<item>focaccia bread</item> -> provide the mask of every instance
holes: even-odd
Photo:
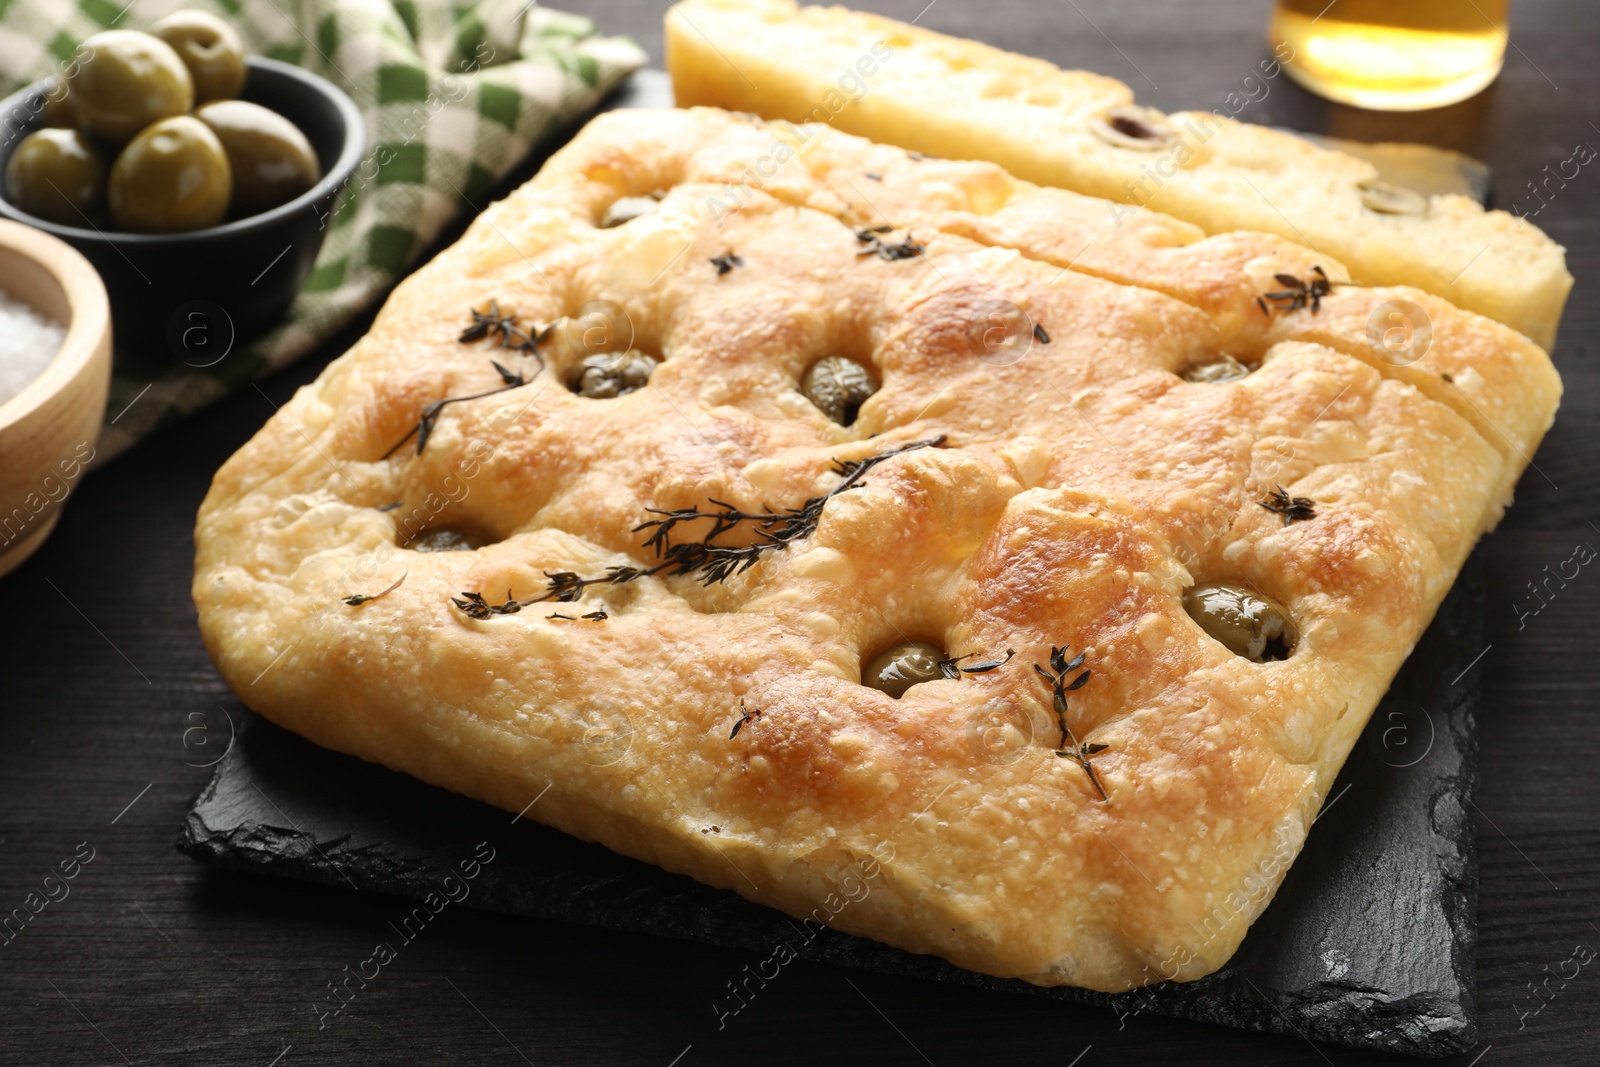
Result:
[[[994,161],[1021,178],[1167,213],[1215,234],[1241,229],[1275,233],[1343,261],[1360,284],[1415,286],[1520,330],[1548,350],[1572,282],[1562,248],[1526,221],[1455,194],[1427,197],[1382,183],[1373,164],[1273,129],[1205,110],[1164,115],[1135,105],[1132,91],[1121,82],[842,7],[797,7],[793,0],[682,0],[666,17],[666,56],[678,103],[751,111],[773,120],[824,121],[850,133],[940,156]]]
[[[305,736],[797,915],[996,975],[1110,991],[1207,974],[1226,961],[1275,890],[1364,723],[1550,423],[1561,386],[1545,354],[1516,332],[1415,291],[1318,284],[1339,265],[1267,234],[1208,237],[1150,212],[1103,233],[1104,203],[1027,185],[986,164],[926,161],[820,127],[794,128],[701,110],[614,113],[595,120],[533,180],[477,219],[462,240],[400,285],[362,340],[296,396],[219,471],[197,521],[194,596],[208,650],[246,704]],[[1274,599],[1288,616],[1274,658],[1234,652],[1186,609],[1186,593],[1215,582]],[[948,662],[898,697],[861,683],[881,651],[913,638],[933,644]],[[839,356],[880,383],[854,414],[826,413],[809,368]],[[1401,301],[1426,318],[1426,346],[1374,350],[1366,323]],[[1232,381],[1188,380],[1231,360]]]

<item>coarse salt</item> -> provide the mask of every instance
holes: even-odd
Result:
[[[0,290],[0,405],[16,396],[43,371],[60,349],[65,335],[65,328],[54,320],[41,314],[29,305]]]

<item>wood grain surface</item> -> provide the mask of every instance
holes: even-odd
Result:
[[[203,870],[173,850],[177,829],[241,707],[213,671],[199,640],[188,595],[194,514],[214,469],[281,403],[362,332],[364,320],[292,369],[164,432],[84,479],[51,542],[0,584],[0,917],[43,899],[48,874],[54,901],[0,936],[0,1064],[717,1064],[829,1062],[960,1064],[1370,1064],[1373,1055],[1280,1038],[794,963],[720,1031],[712,1007],[755,955],[676,942],[448,909],[365,984],[351,979],[346,1010],[320,1026],[317,1012],[408,909],[397,899]],[[1592,564],[1536,601],[1529,590],[1585,545],[1600,549],[1595,430],[1600,388],[1592,352],[1600,339],[1600,166],[1591,163],[1563,185],[1552,180],[1536,221],[1566,246],[1576,284],[1554,355],[1568,389],[1561,413],[1500,528],[1487,540],[1488,604],[1478,842],[1480,857],[1479,1047],[1449,1062],[1464,1065],[1596,1063],[1600,996],[1600,648],[1600,575]],[[1430,113],[1376,116],[1320,102],[1280,77],[1240,118],[1368,140],[1417,140],[1468,151],[1493,165],[1498,205],[1540,208],[1530,189],[1583,144],[1600,145],[1600,22],[1586,0],[1524,0],[1512,8],[1512,49],[1500,81],[1476,99]],[[1156,107],[1219,107],[1263,57],[1267,0],[1067,0],[867,0],[862,6],[1123,79]],[[660,63],[660,0],[565,0],[614,31],[631,33]]]

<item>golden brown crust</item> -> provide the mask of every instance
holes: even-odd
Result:
[[[1339,287],[1312,310],[1262,313],[1252,300],[1263,278],[1315,261],[1279,240],[1244,234],[1205,240],[1156,215],[1107,232],[1095,275],[1056,262],[1087,222],[986,164],[933,163],[919,186],[890,168],[883,148],[821,130],[757,188],[726,184],[787,134],[718,111],[618,113],[595,121],[531,182],[477,220],[462,241],[400,285],[367,335],[222,467],[198,518],[194,593],[206,642],[222,673],[252,708],[315,740],[517,812],[549,787],[527,816],[793,913],[994,974],[1108,990],[1208,974],[1227,959],[1275,889],[1349,748],[1525,461],[1387,363],[1347,352],[1350,324],[1391,292]],[[839,484],[832,464],[943,434],[948,443],[895,456],[825,506],[816,532],[719,585],[663,576],[589,588],[573,616],[605,606],[605,621],[547,619],[555,604],[475,621],[449,605],[461,590],[528,600],[545,590],[545,573],[653,563],[635,528],[650,508],[792,506]],[[1551,417],[1557,383],[1542,353],[1501,326],[1432,304],[1437,365],[1512,386],[1495,415],[1530,452]],[[1182,589],[1202,580],[1244,580],[1287,604],[1302,635],[1288,661],[1252,664],[1206,636],[1182,609]],[[595,299],[624,308],[638,346],[666,357],[645,389],[614,400],[587,400],[561,384],[582,348],[564,320]],[[531,357],[456,339],[469,310],[493,298],[531,325],[558,322],[531,384],[444,409],[425,449],[386,454],[432,401],[498,386],[490,357],[531,376]],[[899,701],[859,684],[862,659],[904,636],[930,638],[952,652],[1017,653],[1001,670],[913,687]],[[873,363],[883,383],[850,428],[833,424],[796,391],[808,363],[834,353]],[[1110,802],[1058,745],[1049,689],[1032,669],[1056,644],[1086,651],[1093,678],[1070,698],[1069,721],[1079,739],[1109,746],[1093,760]],[[860,209],[836,176],[882,166],[883,203],[926,249],[901,261],[861,255]],[[1263,364],[1247,378],[1222,386],[1186,382],[1174,372],[1229,349]],[[1019,353],[983,343],[996,303],[1022,309],[1043,334]],[[464,526],[488,541],[475,551],[424,553],[397,546],[419,527]],[[614,230],[594,227],[611,200],[668,189],[658,211]],[[1316,501],[1316,519],[1289,524],[1257,505],[1275,483]],[[871,861],[870,889],[836,910],[843,872]],[[729,738],[742,701],[763,712]],[[710,261],[731,251],[741,263],[722,274]]]

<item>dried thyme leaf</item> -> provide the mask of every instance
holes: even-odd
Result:
[[[389,586],[377,593],[368,595],[360,594],[347,595],[341,598],[342,602],[350,606],[358,606],[382,597],[398,588],[406,579],[408,571],[404,573]]]
[[[1059,757],[1071,759],[1082,767],[1102,800],[1110,800],[1091,762],[1093,756],[1106,750],[1109,746],[1099,743],[1080,743],[1065,720],[1068,707],[1066,694],[1082,687],[1089,679],[1092,672],[1086,669],[1072,681],[1067,682],[1067,676],[1082,667],[1087,652],[1081,652],[1071,659],[1066,658],[1067,648],[1052,646],[1049,658],[1050,670],[1036,663],[1035,670],[1051,687],[1053,705],[1061,735],[1059,744],[1054,754]]]
[[[1275,281],[1286,288],[1280,291],[1266,293],[1256,301],[1264,313],[1270,315],[1272,310],[1295,311],[1309,306],[1313,315],[1320,311],[1320,300],[1331,291],[1333,284],[1320,266],[1313,266],[1312,271],[1317,277],[1303,281],[1292,274],[1280,273],[1274,275]]]
[[[1314,500],[1304,497],[1292,497],[1281,486],[1276,484],[1267,499],[1257,503],[1263,508],[1281,516],[1284,527],[1294,522],[1315,518]]]
[[[1014,650],[1007,648],[1005,658],[978,663],[969,667],[960,666],[961,661],[973,657],[979,653],[970,653],[957,657],[949,657],[938,661],[938,669],[944,678],[954,680],[965,674],[987,673],[1005,665],[1015,654]]]
[[[740,717],[735,723],[729,735],[729,740],[736,739],[740,732],[746,724],[762,717],[764,713],[762,709],[747,709],[742,697],[740,703]]]

